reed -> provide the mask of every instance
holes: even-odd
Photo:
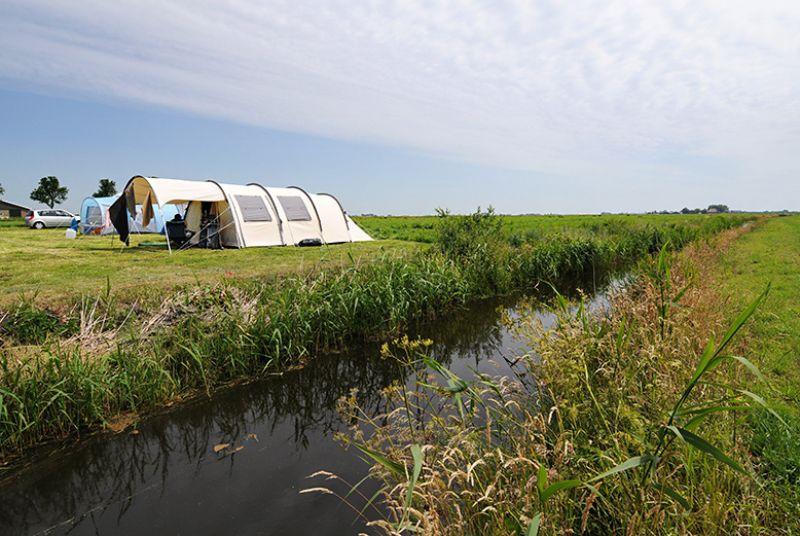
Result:
[[[528,341],[527,373],[515,379],[482,376],[470,381],[455,376],[436,361],[427,342],[401,339],[385,347],[384,355],[414,370],[417,378],[408,386],[396,385],[385,392],[387,411],[374,417],[361,410],[353,397],[343,400],[342,411],[355,424],[342,441],[359,449],[373,464],[372,475],[384,482],[380,499],[388,512],[371,523],[386,534],[559,534],[568,533],[617,534],[773,533],[798,529],[797,520],[770,506],[785,488],[762,484],[759,461],[751,455],[748,418],[767,413],[771,429],[787,431],[782,421],[750,387],[764,378],[745,354],[746,348],[735,336],[765,298],[766,291],[734,318],[719,298],[709,265],[716,248],[700,244],[673,260],[664,246],[656,259],[647,260],[637,281],[611,297],[610,309],[592,313],[580,302],[554,301],[555,325],[547,329],[531,314],[510,321],[520,337]]]

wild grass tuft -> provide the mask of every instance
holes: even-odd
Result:
[[[77,331],[77,318],[65,318],[52,311],[35,306],[34,298],[23,298],[6,312],[0,312],[0,342],[6,341],[16,344],[28,345],[33,344],[42,344],[50,335],[61,336],[69,336]]]

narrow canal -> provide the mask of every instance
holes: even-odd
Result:
[[[192,535],[246,534],[280,535],[289,534],[339,535],[370,531],[352,510],[334,496],[315,493],[299,494],[299,490],[321,484],[306,477],[323,468],[354,483],[364,478],[369,468],[352,449],[346,450],[332,438],[335,432],[346,429],[335,410],[338,399],[356,388],[362,405],[377,413],[381,408],[380,389],[403,377],[396,364],[379,359],[379,344],[368,344],[344,353],[316,357],[305,368],[263,381],[227,389],[210,398],[190,402],[140,423],[135,433],[97,434],[68,447],[43,449],[33,454],[31,463],[14,469],[0,479],[0,535],[89,535],[177,534]],[[473,369],[496,375],[511,374],[510,359],[520,354],[520,345],[502,324],[501,312],[514,312],[514,302],[486,301],[415,329],[415,335],[435,340],[431,354],[456,373],[469,378]],[[368,481],[361,489],[369,497],[377,487]],[[217,453],[213,447],[227,443],[231,446]],[[340,483],[338,491],[347,492],[347,487]]]

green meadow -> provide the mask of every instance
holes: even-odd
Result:
[[[505,232],[515,240],[530,240],[550,236],[586,236],[609,235],[622,232],[626,229],[639,228],[644,226],[663,227],[682,225],[696,226],[707,220],[714,219],[716,215],[688,214],[647,214],[621,215],[603,214],[601,215],[524,215],[502,216]],[[375,238],[432,243],[436,237],[435,228],[438,216],[375,216],[354,218],[362,228]]]

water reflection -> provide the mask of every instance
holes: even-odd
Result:
[[[304,478],[320,468],[329,469],[355,483],[366,474],[367,465],[332,440],[332,433],[343,428],[335,408],[337,400],[355,387],[362,406],[377,413],[382,409],[381,389],[406,374],[392,362],[378,359],[379,345],[371,344],[352,352],[318,357],[306,368],[260,382],[230,389],[205,400],[194,401],[142,423],[138,434],[96,435],[73,447],[36,453],[37,461],[0,480],[0,534],[137,534],[145,530],[156,533],[217,534],[221,533],[274,534],[298,533],[341,534],[367,530],[336,497],[314,494],[297,495],[299,490],[312,484]],[[412,329],[413,334],[434,339],[433,354],[445,364],[462,373],[474,368],[496,372],[487,359],[508,352],[514,343],[500,323],[500,311],[511,304],[492,300],[460,312],[444,321],[431,323]],[[245,447],[235,454],[214,453],[213,446],[222,443]]]

